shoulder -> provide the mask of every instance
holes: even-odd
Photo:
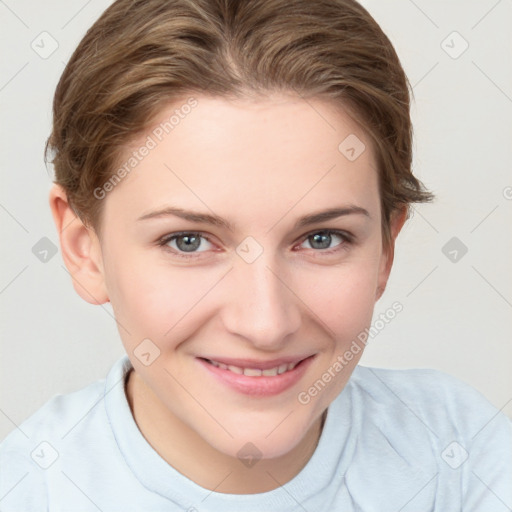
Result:
[[[498,428],[506,433],[512,422],[492,404],[482,393],[463,381],[444,372],[433,369],[403,369],[399,370],[360,366],[354,371],[351,381],[355,389],[393,410],[393,414],[404,415],[414,414],[436,433],[448,433],[472,440],[483,429]]]
[[[101,379],[84,387],[79,390],[66,394],[57,394],[50,399],[29,417],[23,421],[21,425],[13,430],[0,444],[0,453],[14,448],[20,446],[30,445],[30,441],[41,434],[41,432],[51,432],[57,430],[62,431],[65,425],[70,425],[82,414],[88,404],[92,409],[102,398],[104,393],[105,379]]]
[[[443,510],[502,510],[504,502],[512,506],[512,421],[473,387],[441,371],[430,369],[413,369],[397,370],[357,366],[347,384],[345,400],[350,404],[351,422],[355,431],[354,455],[351,466],[356,475],[365,475],[368,481],[377,482],[383,494],[390,488],[397,489],[424,489],[417,499],[431,503],[436,500]],[[415,502],[410,504],[413,511]]]
[[[41,407],[7,435],[0,445],[0,488],[1,508],[6,511],[13,510],[47,510],[47,480],[52,476],[52,466],[57,467],[57,462],[66,443],[66,433],[71,431],[89,411],[99,406],[104,392],[104,378],[72,393],[55,395]]]

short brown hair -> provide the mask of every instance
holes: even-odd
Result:
[[[87,32],[72,55],[58,83],[53,101],[53,128],[45,148],[45,163],[50,148],[53,152],[55,180],[67,193],[69,204],[84,223],[100,234],[102,205],[92,192],[109,180],[125,146],[145,129],[157,113],[175,99],[191,92],[217,97],[261,95],[271,92],[293,92],[304,98],[326,98],[351,109],[373,140],[378,164],[384,243],[389,241],[389,225],[392,212],[413,202],[429,201],[433,197],[412,174],[412,128],[410,116],[409,82],[390,41],[367,11],[354,0],[116,0]]]

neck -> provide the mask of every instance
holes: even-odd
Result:
[[[167,410],[137,374],[132,369],[126,379],[126,393],[133,417],[140,431],[147,441],[164,460],[182,474],[204,488],[216,492],[234,494],[251,494],[271,491],[283,485],[295,477],[307,463],[315,451],[325,421],[326,411],[312,426],[300,442],[289,452],[277,458],[259,460],[255,465],[247,467],[238,459],[218,451],[210,445],[194,431]]]

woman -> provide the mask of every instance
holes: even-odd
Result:
[[[409,204],[432,199],[411,171],[412,151],[408,82],[390,41],[367,12],[353,0],[255,0],[240,2],[225,0],[117,0],[91,27],[68,63],[55,93],[53,130],[46,149],[52,149],[56,180],[49,197],[64,259],[78,294],[90,304],[111,303],[126,353],[104,379],[74,393],[54,398],[21,426],[27,437],[15,432],[1,444],[3,510],[217,510],[228,511],[341,510],[494,510],[511,501],[512,439],[510,422],[472,388],[434,370],[389,370],[357,366],[372,326],[373,307],[384,291],[392,267],[395,241],[407,217]],[[390,321],[404,309],[396,302],[380,321]]]

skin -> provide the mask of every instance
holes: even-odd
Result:
[[[297,395],[311,386],[371,323],[373,308],[385,288],[393,260],[394,241],[405,220],[405,211],[398,212],[391,221],[392,242],[386,251],[383,246],[376,162],[370,138],[348,113],[321,99],[306,100],[282,93],[255,100],[229,100],[196,95],[199,104],[105,197],[101,240],[74,215],[60,186],[54,185],[50,193],[50,205],[60,238],[62,254],[77,293],[90,304],[111,303],[124,347],[134,367],[127,380],[126,392],[135,420],[143,436],[169,464],[204,488],[224,493],[243,494],[271,491],[296,476],[312,456],[321,433],[322,414],[344,387],[363,353],[362,349],[319,394],[303,405]],[[317,355],[298,384],[274,397],[253,397],[242,394],[217,381],[198,363],[197,356],[223,356],[266,360],[298,354]],[[143,214],[170,205],[221,216],[234,224],[233,232],[224,227],[188,221],[174,216],[138,221]],[[297,218],[332,207],[363,207],[369,215],[353,213],[294,230]],[[193,253],[185,252],[183,239],[167,242],[168,252],[158,242],[163,236],[181,231],[199,232],[208,236]],[[350,161],[337,148],[349,134],[355,134],[367,148],[355,161]],[[237,254],[236,248],[250,235],[264,251],[250,264]],[[161,353],[148,367],[133,352],[148,337]],[[260,450],[262,458],[251,468],[242,463],[236,453],[249,441]],[[352,234],[352,242],[333,234],[323,245],[311,236],[327,228]],[[126,158],[145,141],[150,129],[126,149]],[[177,104],[173,102],[155,121],[153,126],[169,118]],[[194,255],[189,260],[176,255],[180,253]]]

